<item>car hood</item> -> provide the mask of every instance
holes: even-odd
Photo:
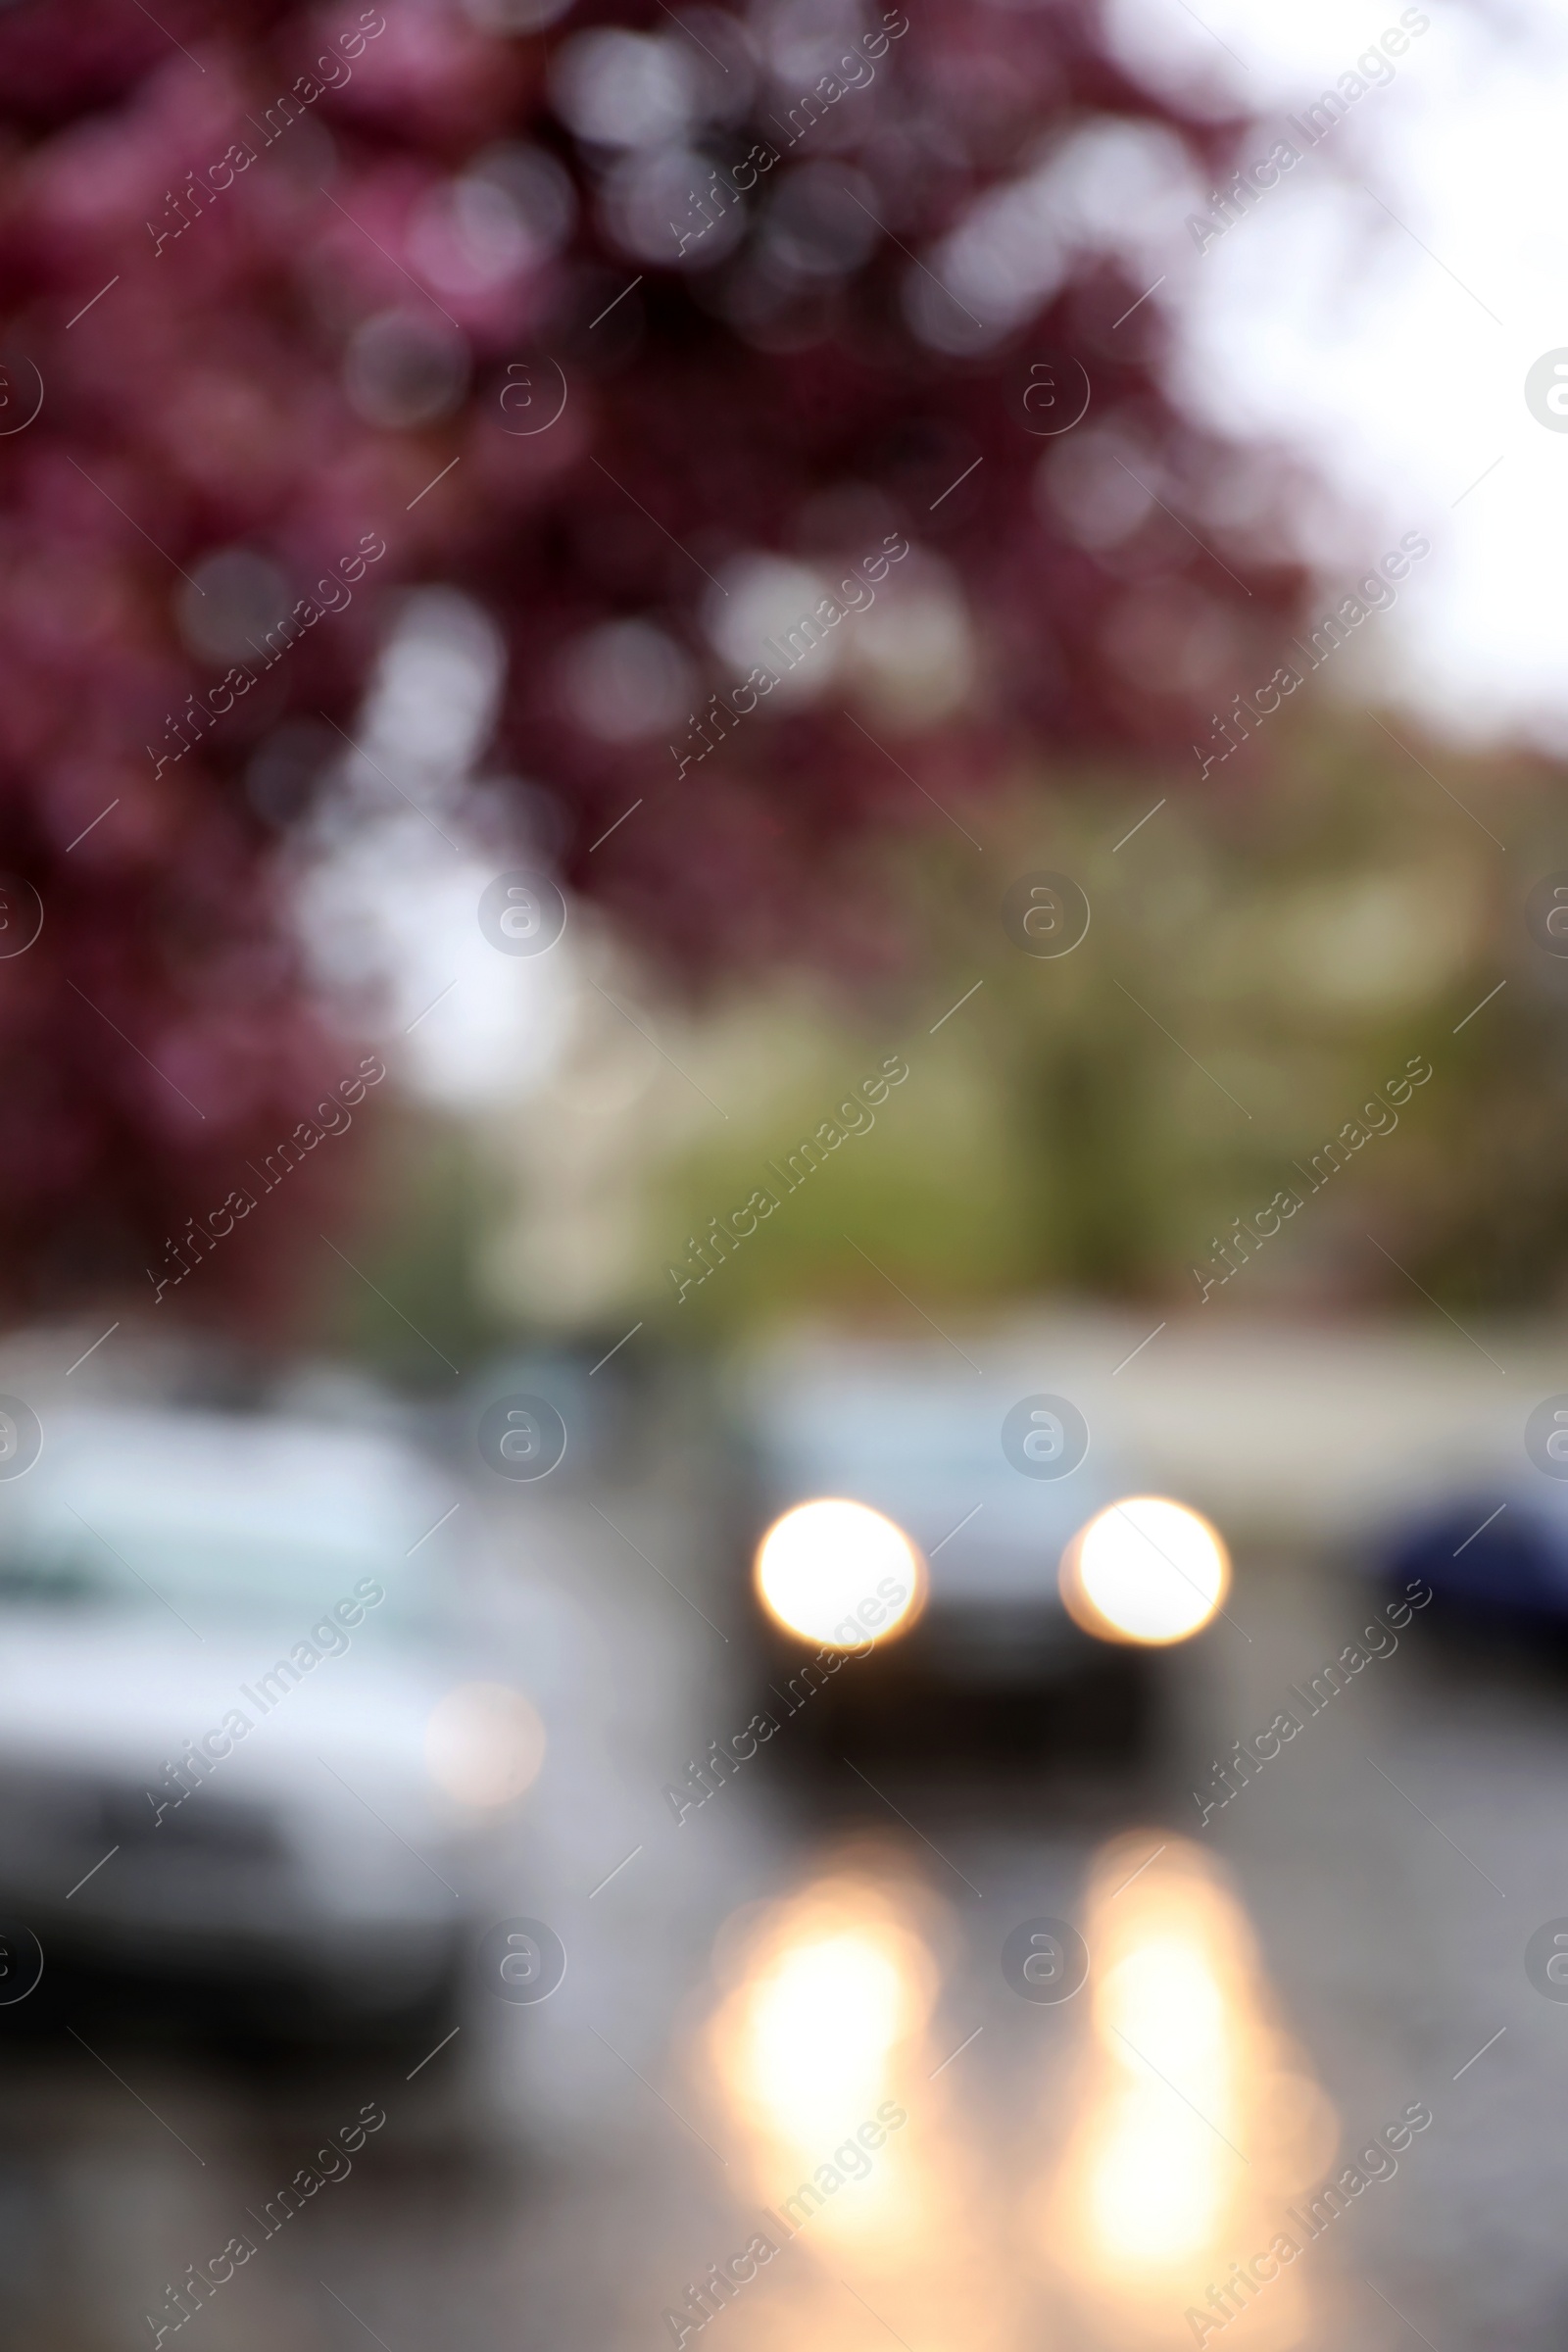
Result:
[[[350,1648],[308,1667],[290,1660],[299,1633],[249,1625],[195,1635],[116,1614],[11,1610],[0,1613],[0,1755],[35,1766],[106,1771],[159,1785],[166,1764],[221,1728],[236,1709],[245,1723],[222,1766],[224,1782],[256,1788],[296,1775],[302,1750],[398,1778],[422,1773],[422,1733],[434,1702],[466,1675],[454,1648],[432,1642],[416,1652],[382,1626],[362,1630]]]

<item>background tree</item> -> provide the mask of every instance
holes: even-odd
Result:
[[[391,587],[447,581],[487,605],[511,652],[498,750],[532,780],[514,795],[515,839],[687,974],[806,957],[875,971],[906,952],[897,901],[868,893],[861,844],[951,819],[1030,751],[1186,749],[1194,703],[1266,671],[1301,577],[1279,554],[1283,470],[1217,441],[1163,387],[1169,289],[1148,293],[1139,222],[1178,220],[1244,127],[1187,116],[1125,71],[1093,0],[1030,11],[954,0],[905,18],[779,0],[750,10],[405,0],[364,11],[170,0],[157,19],[119,0],[23,0],[0,19],[8,130],[0,161],[0,845],[10,939],[42,932],[0,967],[0,1031],[10,1145],[0,1164],[5,1281],[13,1305],[130,1279],[303,1119],[343,1063],[304,987],[277,854],[349,730]],[[889,538],[911,552],[745,716],[732,692],[776,639]],[[214,1305],[269,1304],[324,1161],[300,1169],[291,1194],[203,1273]]]

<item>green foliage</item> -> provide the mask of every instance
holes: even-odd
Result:
[[[1530,882],[1568,858],[1568,828],[1541,769],[1406,750],[1373,722],[1321,721],[1268,743],[1269,768],[1198,795],[1188,779],[1110,774],[1030,781],[1003,806],[965,812],[982,852],[950,835],[908,843],[875,880],[908,907],[927,947],[915,986],[876,1030],[818,1019],[811,1079],[667,1174],[658,1228],[681,1240],[744,1202],[767,1160],[831,1113],[836,1095],[894,1042],[911,1069],[868,1133],[850,1138],[681,1308],[707,1325],[854,1301],[903,1314],[892,1282],[925,1304],[1046,1289],[1199,1302],[1193,1264],[1223,1273],[1214,1246],[1291,1186],[1303,1204],[1272,1248],[1256,1248],[1224,1294],[1250,1304],[1330,1302],[1407,1289],[1367,1233],[1436,1295],[1500,1306],[1538,1303],[1543,1267],[1568,1266],[1568,1218],[1557,1147],[1568,1097],[1568,969],[1530,941],[1522,911]],[[1094,908],[1089,934],[1068,956],[1039,960],[1012,946],[999,912],[1007,883],[1040,868],[1073,875]],[[1434,1078],[1314,1192],[1309,1162],[1411,1058],[1428,1059]]]

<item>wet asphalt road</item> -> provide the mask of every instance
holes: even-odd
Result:
[[[901,1973],[904,2037],[889,2063],[909,2119],[872,2176],[781,2250],[706,2328],[738,2352],[814,2341],[844,2352],[1196,2341],[1179,2300],[1124,2309],[1095,2292],[1080,2246],[1046,2192],[1112,2094],[1093,2065],[1089,1999],[1044,2006],[1016,1997],[999,1964],[1007,1931],[1040,1914],[1086,1923],[1086,1876],[1108,1845],[1141,1877],[1119,1903],[1156,1902],[1188,1841],[1229,1872],[1214,1934],[1256,1950],[1227,1986],[1240,2071],[1280,2032],[1338,2115],[1346,2152],[1417,2101],[1434,2119],[1398,2162],[1300,2255],[1289,2284],[1203,2340],[1373,2352],[1425,2340],[1439,2352],[1546,2352],[1568,2321],[1568,2013],[1526,1981],[1523,1946],[1539,1924],[1568,1911],[1568,1679],[1548,1664],[1484,1651],[1420,1616],[1205,1827],[1192,1788],[1368,1621],[1369,1594],[1332,1560],[1244,1557],[1226,1622],[1170,1662],[1171,1732],[1146,1774],[1077,1771],[966,1784],[939,1754],[833,1793],[798,1779],[783,1740],[678,1829],[661,1790],[698,1744],[742,1723],[732,1650],[700,1608],[729,1573],[720,1541],[689,1494],[506,1496],[504,1538],[531,1598],[528,1667],[552,1743],[505,1858],[506,1905],[553,1924],[571,1957],[561,1991],[537,2009],[471,1996],[460,2036],[443,2051],[335,2049],[300,2060],[96,2027],[91,2049],[0,2036],[0,2341],[48,2352],[151,2344],[169,2285],[219,2252],[322,2141],[369,2105],[387,2117],[340,2178],[273,2235],[170,2341],[230,2352],[275,2347],[553,2345],[583,2352],[656,2352],[693,2281],[743,2247],[808,2169],[813,2098],[838,2068],[853,2105],[881,2011],[846,1978],[846,2036],[756,2005],[822,1909],[809,1890],[837,1878],[836,1919],[872,1927]],[[1248,2165],[1213,2244],[1212,2277],[1266,2244],[1283,2204],[1244,2147],[1217,2150],[1200,2134],[1154,2167]],[[877,2220],[878,2180],[903,2212]]]

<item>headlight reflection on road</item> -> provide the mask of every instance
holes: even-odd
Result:
[[[923,2029],[935,1990],[934,1964],[928,1946],[895,1897],[872,1880],[826,1878],[745,1924],[741,1932],[742,1974],[712,2021],[710,2037],[726,2102],[773,2179],[813,2166],[895,2091],[895,2077]]]
[[[1143,1832],[1113,1842],[1097,1864],[1086,1912],[1095,2034],[1079,2121],[1040,2213],[1050,2258],[1064,2271],[1078,2297],[1131,2342],[1155,2339],[1173,2308],[1205,2307],[1210,2287],[1278,2230],[1279,2200],[1313,2182],[1332,2159],[1338,2131],[1334,2112],[1274,2022],[1246,1914],[1205,1857],[1184,1841],[1160,1838]],[[1259,2352],[1283,2352],[1306,2331],[1305,2281],[1283,2267],[1247,2315],[1247,2342]]]
[[[738,1914],[722,1934],[717,1957],[721,1993],[696,2060],[719,2097],[711,2128],[732,2166],[726,2185],[761,2215],[778,2249],[726,2325],[746,2352],[794,2352],[806,2341],[825,2352],[859,2352],[887,2329],[908,2344],[1001,2346],[1028,2341],[1028,2307],[1036,2289],[1015,2262],[1014,2196],[999,2197],[989,2135],[975,2129],[979,2091],[963,2037],[975,2038],[972,1988],[934,2039],[933,2013],[941,1976],[937,1953],[951,1936],[946,1910],[903,1862],[884,1863],[882,1849],[857,1840],[841,1863],[783,1900]]]
[[[1095,2006],[1095,2028],[1119,2075],[1110,2104],[1113,2115],[1093,2172],[1091,2192],[1095,2237],[1114,2259],[1141,2264],[1169,2262],[1201,2247],[1216,2233],[1239,2160],[1229,2143],[1240,2127],[1235,2041],[1213,1962],[1188,1923],[1178,1921],[1128,1951],[1102,1981]],[[1193,2082],[1201,2086],[1202,2113],[1182,2104]]]

